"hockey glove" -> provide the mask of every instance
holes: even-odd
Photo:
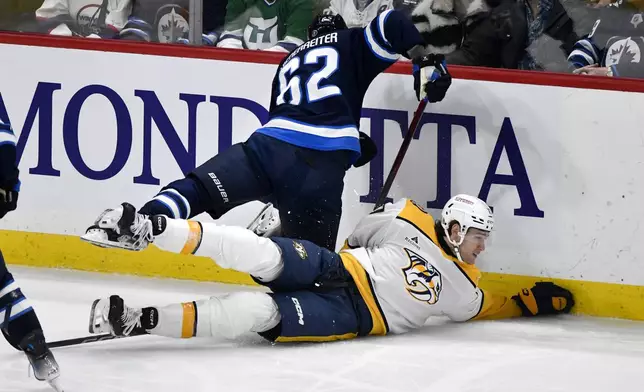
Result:
[[[7,213],[16,209],[17,207],[18,196],[19,186],[19,182],[16,186],[11,189],[7,189],[7,190],[0,188],[0,219],[4,217]]]
[[[573,49],[567,59],[571,67],[575,69],[581,68],[589,65],[598,64],[600,59],[600,51],[591,38],[586,38],[578,40],[573,46]]]
[[[355,168],[363,166],[368,163],[377,155],[378,151],[377,147],[373,140],[366,134],[362,132],[359,132],[359,139],[361,151],[361,155],[360,156],[353,165]]]
[[[521,309],[523,316],[527,317],[543,315],[551,315],[565,313],[569,313],[574,305],[573,294],[569,291],[551,282],[538,282],[530,289],[524,289],[516,295],[512,297]]]
[[[414,87],[418,100],[426,99],[430,102],[440,102],[445,96],[447,91],[451,84],[452,79],[447,69],[444,55],[440,54],[431,54],[413,59],[413,65]]]
[[[4,123],[0,121],[0,218],[4,217],[9,211],[15,210],[17,206],[18,194],[20,189],[19,172],[16,162],[16,139],[10,124]]]

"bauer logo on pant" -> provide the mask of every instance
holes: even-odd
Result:
[[[308,256],[306,250],[302,244],[296,241],[293,241],[293,244],[294,248],[300,257],[301,259],[305,260]]]
[[[404,248],[410,260],[410,265],[402,269],[406,280],[407,285],[406,290],[416,299],[431,304],[435,304],[439,299],[442,288],[442,278],[437,269],[417,254],[406,248]]]

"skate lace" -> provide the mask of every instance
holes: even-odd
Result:
[[[127,307],[125,311],[121,316],[121,320],[123,327],[123,334],[127,336],[132,332],[134,328],[138,327],[142,327],[140,318],[142,314],[142,310],[134,309]]]
[[[137,213],[134,222],[131,227],[132,233],[133,233],[132,238],[134,241],[133,245],[137,248],[144,247],[148,243],[153,241],[152,223],[147,215],[143,215]]]

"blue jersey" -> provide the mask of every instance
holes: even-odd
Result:
[[[281,62],[273,81],[269,117],[269,121],[257,131],[297,146],[319,150],[346,150],[355,151],[355,158],[359,157],[360,150],[358,130],[364,96],[373,79],[416,45],[424,45],[422,38],[412,22],[401,13],[394,10],[388,10],[381,13],[366,28],[355,28],[335,31],[312,39],[297,48]]]

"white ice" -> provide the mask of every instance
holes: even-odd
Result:
[[[572,392],[641,391],[644,372],[644,323],[570,316],[553,319],[514,320],[453,324],[441,319],[433,321],[424,329],[406,335],[370,338],[334,343],[273,345],[252,334],[236,342],[204,339],[177,340],[146,336],[54,349],[55,355],[62,369],[62,380],[67,392],[159,392],[236,391],[313,392],[391,392],[396,391],[417,392],[538,392],[559,391]],[[204,298],[214,293],[250,288],[239,286],[75,272],[11,267],[12,272],[37,311],[50,341],[88,335],[87,330],[89,307],[95,298],[119,293],[130,305],[162,304]],[[23,355],[0,341],[0,391],[48,391],[47,386],[27,376],[27,362]]]

